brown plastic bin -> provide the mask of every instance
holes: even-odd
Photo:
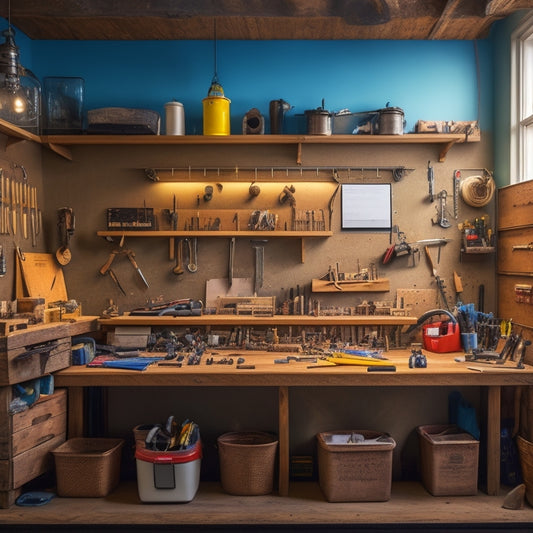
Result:
[[[272,493],[275,469],[275,462],[278,443],[277,437],[269,433],[256,431],[247,431],[243,432],[232,432],[221,435],[217,440],[220,466],[221,484],[225,492],[234,495],[264,495]]]
[[[102,438],[73,438],[68,440],[56,449],[52,451],[55,461],[58,495],[62,497],[103,497],[109,494],[118,484],[120,480],[120,468],[122,447],[124,443],[124,439]]]
[[[435,496],[449,496],[472,495],[477,494],[479,442],[471,435],[453,425],[425,425],[417,428],[419,437],[422,482],[427,491]]]
[[[318,458],[319,484],[328,502],[345,502],[386,501],[390,499],[392,478],[392,456],[396,443],[391,437],[383,433],[365,430],[349,431],[340,431],[320,433],[317,435],[318,447]],[[364,437],[365,441],[348,443],[355,435]],[[379,442],[374,441],[379,438]]]

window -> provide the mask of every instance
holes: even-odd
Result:
[[[512,35],[511,62],[512,73],[511,92],[511,183],[515,183],[533,179],[533,12],[526,17],[522,23]]]

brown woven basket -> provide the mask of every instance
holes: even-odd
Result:
[[[526,487],[526,498],[529,504],[533,506],[533,443],[518,435],[516,441],[519,453],[521,467],[523,480]]]
[[[221,483],[225,492],[235,495],[263,495],[271,493],[273,488],[276,455],[278,442],[277,437],[269,433],[254,431],[232,432],[222,435],[217,439],[220,465]]]
[[[120,467],[122,447],[124,443],[124,439],[100,438],[74,438],[68,440],[52,452],[55,460],[58,495],[62,497],[102,497],[107,495],[118,485],[120,478]]]

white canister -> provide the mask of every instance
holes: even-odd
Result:
[[[176,101],[172,101],[165,104],[166,119],[166,135],[185,135],[185,125],[184,108],[182,103]]]

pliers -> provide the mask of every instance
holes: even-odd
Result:
[[[127,249],[121,247],[117,250],[112,251],[108,259],[104,265],[99,270],[100,274],[104,275],[108,273],[115,283],[121,292],[125,295],[127,295],[120,283],[114,271],[110,268],[116,256],[120,254],[126,254],[130,262],[141,278],[146,287],[150,287],[149,286],[136,261],[134,251]]]

